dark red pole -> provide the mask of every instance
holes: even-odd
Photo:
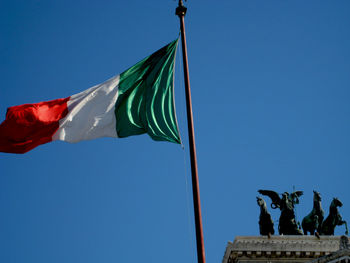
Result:
[[[197,251],[198,263],[205,263],[205,254],[203,232],[201,213],[200,198],[199,187],[198,174],[196,152],[193,121],[192,108],[191,96],[189,75],[187,53],[186,41],[185,28],[184,17],[186,13],[187,8],[183,6],[182,0],[179,0],[179,4],[176,10],[176,14],[180,20],[181,35],[182,45],[183,61],[184,73],[185,84],[186,98],[187,114],[188,130],[189,139],[190,157],[191,163],[192,185],[193,194],[194,212],[195,219],[196,237]]]

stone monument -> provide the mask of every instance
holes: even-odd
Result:
[[[269,238],[266,236],[237,236],[233,242],[228,242],[222,263],[293,263],[302,263],[306,262],[315,263],[350,263],[350,256],[349,241],[347,236],[322,236],[318,237],[314,236],[286,235],[288,236],[272,236]]]
[[[308,215],[304,217],[302,222],[303,232],[299,223],[296,219],[295,212],[295,204],[299,204],[299,197],[303,196],[303,191],[295,191],[292,193],[285,192],[281,194],[270,190],[258,190],[261,195],[268,196],[271,200],[271,208],[280,210],[280,214],[278,226],[278,231],[280,235],[274,235],[274,222],[269,212],[268,212],[266,203],[261,197],[257,197],[257,203],[260,208],[259,223],[259,228],[261,236],[237,236],[233,242],[228,242],[222,263],[303,263],[307,262],[312,263],[350,263],[350,251],[347,222],[343,219],[337,207],[342,207],[342,203],[338,198],[334,198],[330,205],[329,214],[324,221],[324,212],[321,205],[321,194],[314,190],[313,209]],[[334,236],[334,232],[335,226],[345,225],[345,235],[339,236]]]

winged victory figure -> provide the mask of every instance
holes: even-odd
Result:
[[[278,230],[280,235],[302,235],[303,233],[296,221],[295,216],[294,205],[299,203],[299,197],[303,195],[303,191],[296,191],[292,193],[284,192],[281,196],[277,193],[273,191],[269,190],[257,190],[261,194],[270,197],[271,201],[271,208],[275,209],[280,208],[281,214],[279,220]]]

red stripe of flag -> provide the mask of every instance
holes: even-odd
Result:
[[[68,113],[67,102],[70,99],[68,98],[54,100],[32,104],[25,104],[8,108],[5,121],[0,124],[0,152],[15,153],[25,153],[41,144],[43,144],[52,141],[52,137],[59,127],[59,120],[65,117]]]

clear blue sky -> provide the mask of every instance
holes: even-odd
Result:
[[[279,192],[292,191],[293,186],[305,192],[296,210],[299,221],[312,209],[312,190],[319,190],[323,196],[323,207],[326,212],[333,197],[338,197],[345,204],[340,210],[344,218],[350,221],[350,118],[350,2],[346,0],[330,1],[256,1],[188,1],[186,23],[204,231],[207,262],[221,262],[227,242],[238,235],[258,235],[258,207],[256,203],[257,189],[264,188]],[[0,154],[0,262],[12,263],[135,262],[196,262],[196,258],[185,112],[184,87],[179,53],[176,60],[175,94],[178,119],[185,150],[173,143],[155,142],[145,135],[121,139],[106,138],[74,144],[55,142],[40,146],[24,155]],[[4,120],[7,107],[22,104],[67,97],[104,81],[121,72],[177,37],[180,23],[174,13],[177,1],[78,1],[0,0],[0,121]],[[345,227],[336,228],[336,234],[344,234]],[[279,212],[272,211],[273,218],[277,221]]]

